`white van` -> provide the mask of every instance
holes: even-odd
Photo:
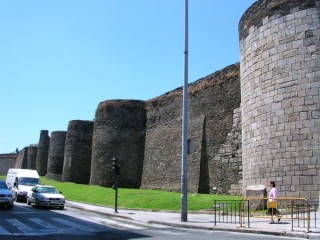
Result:
[[[19,169],[13,168],[8,170],[7,176],[6,178],[6,182],[13,195],[14,200],[18,202],[20,200],[26,201],[27,192],[34,186],[38,184],[40,184],[40,178],[37,171],[35,170],[23,169]]]

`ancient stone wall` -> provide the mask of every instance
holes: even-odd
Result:
[[[36,159],[36,169],[39,175],[41,176],[45,176],[47,172],[48,157],[49,149],[50,139],[49,135],[48,130],[41,130],[40,135],[39,141],[37,154]]]
[[[53,180],[61,181],[62,171],[63,170],[64,152],[66,136],[66,131],[55,131],[51,133],[49,148],[48,160],[47,171],[46,177],[50,179],[55,179]]]
[[[17,156],[17,153],[10,153],[6,154],[0,154],[0,175],[5,176],[7,175],[8,169],[13,168],[14,168]]]
[[[227,161],[215,158],[219,150],[226,141],[228,134],[234,131],[241,132],[239,126],[233,129],[233,124],[234,110],[240,107],[240,97],[239,64],[235,64],[227,67],[217,72],[195,82],[189,85],[189,108],[188,133],[189,139],[193,142],[195,151],[188,155],[188,179],[189,191],[194,192],[204,192],[208,193],[213,187],[217,187],[221,193],[225,193],[230,189],[231,185],[239,181],[239,171],[241,171],[241,158],[239,154],[235,155],[232,154],[232,148],[236,152],[242,145],[238,142],[229,142],[231,150]],[[181,121],[182,99],[182,89],[180,88],[156,98],[147,101],[147,127],[146,142],[144,166],[142,184],[142,188],[159,189],[178,191],[181,189]]]
[[[38,147],[36,146],[30,146],[26,148],[28,149],[27,157],[27,169],[30,169],[35,170],[36,166],[36,159]]]
[[[320,99],[319,95],[320,83],[320,26],[319,15],[320,1],[314,0],[259,0],[245,12],[240,21],[239,26],[241,60],[240,64],[241,74],[242,117],[243,179],[244,187],[256,184],[262,184],[266,185],[268,180],[275,180],[280,192],[280,196],[291,197],[302,197],[319,200],[320,164]]]
[[[95,116],[93,138],[91,171],[90,184],[111,187],[114,183],[114,173],[112,170],[112,158],[116,157],[120,160],[121,170],[121,176],[119,182],[119,187],[124,187],[139,188],[141,183],[141,179],[144,155],[146,115],[145,102],[136,100],[109,100],[100,103],[97,108]]]
[[[188,135],[194,146],[194,151],[188,155],[188,188],[190,192],[208,193],[213,191],[219,193],[241,194],[243,189],[251,185],[266,185],[269,179],[275,180],[281,196],[319,199],[320,165],[320,24],[319,16],[320,0],[259,0],[245,12],[239,23],[240,63],[229,66],[189,85],[188,116]],[[181,133],[182,87],[145,102],[133,100],[108,100],[100,103],[96,111],[93,133],[90,178],[90,184],[111,187],[114,183],[114,173],[112,169],[112,158],[116,157],[120,159],[121,168],[120,187],[127,187],[181,191]],[[49,151],[48,176],[60,181],[62,172],[65,134],[61,136],[51,137]],[[70,126],[70,138],[67,144],[65,163],[65,180],[69,180],[74,171],[71,167],[76,165],[76,160],[80,150],[75,148],[76,141],[72,136],[80,139],[85,133]],[[16,167],[27,168],[27,147],[17,156]],[[81,162],[81,166],[76,166],[77,171],[86,164]]]
[[[75,120],[69,122],[68,128],[66,136],[63,167],[62,176],[62,181],[75,182],[75,183],[88,184],[90,179],[91,160],[92,148],[92,143],[93,129],[94,121],[87,121]]]
[[[26,147],[24,148],[20,151],[19,152],[17,156],[14,168],[18,168],[27,169],[27,163],[28,165],[27,161],[28,153],[28,148]]]

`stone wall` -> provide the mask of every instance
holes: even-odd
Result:
[[[35,170],[36,168],[36,159],[38,147],[36,146],[28,146],[30,147],[26,147],[28,148],[27,161],[27,169],[30,169]]]
[[[6,154],[0,154],[0,175],[5,176],[6,176],[8,171],[10,168],[14,168],[17,156],[17,153],[10,153]]]
[[[189,139],[193,141],[195,151],[188,155],[188,183],[189,191],[194,192],[204,192],[208,193],[213,187],[217,187],[221,193],[225,193],[230,189],[231,184],[238,183],[239,179],[239,171],[241,171],[241,158],[239,154],[235,155],[230,155],[228,161],[215,158],[219,150],[226,141],[228,134],[233,131],[237,131],[239,136],[241,129],[239,126],[233,129],[233,124],[234,110],[240,107],[240,97],[239,64],[234,64],[189,85],[189,118],[188,122],[189,127],[188,132]],[[181,188],[181,121],[182,99],[182,87],[156,98],[147,101],[147,126],[145,156],[142,183],[142,188],[159,189],[163,189],[173,191],[179,191]],[[241,145],[237,142],[232,143],[229,141],[230,147],[237,151]]]
[[[95,116],[92,151],[92,158],[90,184],[111,187],[114,183],[114,173],[112,170],[112,158],[116,157],[120,160],[121,170],[121,176],[119,182],[119,187],[139,188],[141,183],[141,179],[144,155],[146,114],[145,102],[136,100],[109,100],[100,103],[97,108]]]
[[[50,179],[55,179],[53,180],[61,181],[62,173],[63,169],[64,153],[65,144],[66,136],[66,131],[55,131],[51,133],[49,148],[48,161],[47,172],[46,177]]]
[[[280,192],[280,196],[291,197],[302,197],[319,200],[320,164],[320,101],[319,95],[320,83],[320,28],[319,13],[320,1],[312,0],[294,0],[290,1],[282,0],[260,0],[251,6],[242,16],[239,26],[241,60],[240,65],[241,73],[242,119],[243,173],[243,186],[262,184],[266,185],[269,180],[275,180]]]
[[[49,150],[50,138],[48,132],[48,130],[41,130],[40,135],[39,141],[37,154],[36,159],[36,170],[37,170],[39,175],[41,176],[45,176],[47,173],[48,158]]]
[[[266,185],[269,179],[275,180],[281,196],[319,199],[320,161],[320,27],[319,13],[320,0],[259,0],[244,13],[239,23],[240,63],[229,66],[189,85],[188,132],[189,139],[193,142],[195,151],[188,155],[188,188],[190,192],[207,193],[211,192],[241,195],[243,189],[251,185]],[[181,191],[181,133],[182,87],[147,101],[125,100],[108,100],[100,103],[96,111],[93,131],[90,180],[90,184],[110,187],[115,183],[111,160],[115,157],[120,159],[121,168],[120,187],[127,187]],[[64,137],[54,138],[52,133],[49,147],[48,176],[60,180],[62,172],[64,147]],[[69,180],[78,151],[73,146],[75,141],[71,140],[66,144],[65,171],[65,180]],[[27,168],[27,147],[18,154],[15,167]],[[86,133],[75,130],[70,136],[77,136]]]
[[[68,128],[66,136],[64,155],[63,167],[62,176],[62,181],[66,181],[84,184],[88,184],[90,179],[91,160],[92,148],[93,125],[94,125],[93,121],[87,121],[75,120],[69,122]]]
[[[18,168],[27,169],[28,161],[27,159],[28,155],[28,148],[26,147],[24,148],[20,151],[19,152],[17,156],[14,168]]]

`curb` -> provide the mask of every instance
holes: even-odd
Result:
[[[196,226],[191,224],[183,223],[174,223],[152,220],[151,220],[146,223],[151,224],[156,224],[161,225],[181,228],[201,230],[218,231],[240,232],[241,233],[250,233],[266,235],[275,236],[279,236],[292,237],[304,239],[320,239],[319,234],[308,233],[298,232],[292,232],[282,231],[274,232],[257,229],[244,228],[238,227],[224,227],[214,226],[210,227],[202,226]],[[86,207],[71,203],[66,203],[65,205],[72,208],[77,209],[85,210],[86,211],[93,212],[101,214],[112,217],[120,218],[134,221],[136,220],[128,216],[118,215],[115,213],[97,212],[96,210],[92,209]],[[160,211],[152,211],[155,212],[162,212]],[[100,205],[95,207],[101,207]]]

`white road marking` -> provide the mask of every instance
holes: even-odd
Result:
[[[122,229],[120,230],[127,229],[135,229],[140,230],[147,229],[147,228],[140,226],[132,224],[129,224],[113,220],[105,218],[95,217],[92,218],[96,220],[100,223],[106,224],[106,225],[110,224],[112,227],[116,227],[118,229]]]
[[[8,222],[17,228],[21,231],[25,233],[29,233],[34,232],[34,229],[23,223],[16,219],[6,219],[7,223]]]
[[[96,232],[96,230],[92,228],[82,225],[71,222],[60,218],[50,218],[51,220],[61,223],[74,229],[75,229],[86,232]]]
[[[58,230],[58,227],[55,226],[42,220],[39,218],[29,218],[29,220],[51,231],[56,230],[54,231]]]
[[[1,226],[0,227],[0,235],[7,235],[11,233],[9,232],[4,228]]]

